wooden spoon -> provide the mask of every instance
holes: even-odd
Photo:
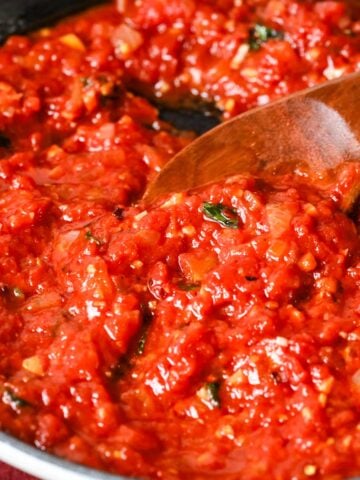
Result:
[[[360,73],[355,73],[310,89],[305,90],[280,100],[244,113],[204,134],[176,155],[164,168],[158,176],[149,186],[143,198],[146,205],[152,203],[158,198],[166,194],[191,190],[235,174],[247,173],[258,175],[263,173],[274,174],[281,172],[292,172],[305,168],[309,173],[321,179],[329,171],[336,175],[335,167],[346,161],[360,161]],[[348,210],[358,192],[351,191],[351,197],[344,200],[343,208]]]

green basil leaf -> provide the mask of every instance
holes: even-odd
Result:
[[[203,204],[203,212],[206,217],[228,228],[238,228],[238,219],[235,210],[224,205],[220,203],[216,204],[211,203],[207,202]]]
[[[85,234],[85,238],[89,241],[94,243],[99,246],[103,245],[102,244],[101,240],[94,236],[90,230],[87,230]]]
[[[145,331],[140,337],[138,343],[136,351],[137,355],[141,355],[144,353],[145,349],[146,342],[147,338],[147,331]]]
[[[249,38],[248,42],[251,50],[259,50],[262,44],[266,42],[271,39],[284,39],[284,32],[271,28],[261,24],[254,24],[256,25],[250,29],[249,34]]]
[[[209,382],[205,384],[205,386],[209,395],[210,400],[213,406],[218,407],[222,406],[221,405],[219,392],[220,390],[220,383],[219,381],[215,381],[213,382]]]
[[[187,291],[191,291],[196,290],[200,288],[200,284],[198,283],[189,283],[181,282],[177,285],[180,290]]]
[[[3,402],[7,404],[14,408],[22,408],[27,407],[32,405],[26,400],[22,398],[15,394],[12,390],[8,389],[6,389],[3,394]]]

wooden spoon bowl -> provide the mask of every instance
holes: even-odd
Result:
[[[143,198],[145,204],[153,203],[156,199],[170,193],[191,190],[235,174],[248,173],[256,175],[292,172],[304,169],[312,176],[318,178],[319,182],[327,175],[336,176],[336,167],[347,161],[360,161],[360,122],[359,118],[360,104],[360,72],[297,93],[286,98],[244,113],[204,134],[176,155],[164,168],[158,176],[149,186]],[[345,199],[343,207],[347,210],[357,192],[352,190],[350,198]]]

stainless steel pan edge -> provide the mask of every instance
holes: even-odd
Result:
[[[129,480],[130,477],[114,475],[80,465],[63,459],[42,451],[0,431],[0,460],[42,480]],[[54,21],[64,16],[95,4],[102,3],[107,0],[0,0],[0,44],[9,34],[18,33],[23,33]],[[194,130],[200,134],[216,125],[219,121],[213,116],[207,117],[196,112],[191,115],[187,112],[164,108],[160,109],[160,114],[162,118],[180,129]],[[349,480],[360,480],[359,476]]]
[[[0,431],[0,460],[10,465],[36,477],[42,480],[126,480],[130,477],[119,476],[106,473],[77,464],[52,455],[39,450]]]

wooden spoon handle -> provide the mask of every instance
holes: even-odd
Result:
[[[305,166],[313,173],[320,176],[340,163],[349,160],[360,160],[360,123],[358,119],[358,113],[360,109],[360,72],[298,93],[265,106],[247,112],[217,127],[200,137],[171,160],[148,188],[144,198],[146,203],[152,202],[161,195],[173,192],[189,190],[234,174],[245,173],[260,174],[261,172],[274,173],[281,171],[293,171],[297,168]]]

